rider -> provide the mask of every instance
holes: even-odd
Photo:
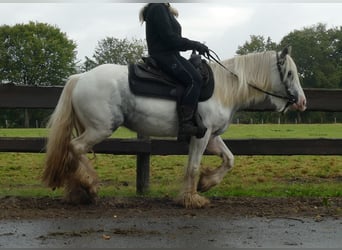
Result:
[[[146,37],[149,55],[156,61],[161,69],[182,84],[185,88],[183,95],[178,102],[177,109],[179,121],[178,140],[185,140],[190,136],[196,136],[200,138],[204,136],[206,129],[199,118],[197,111],[197,107],[202,81],[200,74],[191,63],[180,55],[180,51],[195,50],[202,54],[209,54],[209,50],[207,46],[199,42],[182,37],[181,32],[181,26],[175,17],[179,16],[177,10],[171,7],[169,3],[149,3],[142,8],[139,15],[141,23],[146,22]]]

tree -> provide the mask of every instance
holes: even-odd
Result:
[[[76,44],[67,38],[66,34],[61,32],[57,27],[42,23],[29,22],[28,24],[17,24],[13,26],[4,25],[0,27],[0,84],[8,82],[27,85],[57,85],[64,84],[66,78],[71,74],[75,72]],[[30,118],[42,121],[51,112],[43,110],[41,111],[37,110],[31,111],[18,109],[12,110],[1,110],[0,115],[0,126],[23,126],[28,127],[30,124]],[[11,122],[5,125],[5,121]]]
[[[280,43],[281,46],[291,44],[293,49],[292,52],[292,56],[296,62],[300,74],[303,81],[303,87],[330,88],[337,88],[342,87],[342,27],[327,29],[327,25],[319,23],[319,24],[299,30],[295,30],[284,37]]]
[[[63,84],[65,79],[71,74],[75,72],[76,48],[76,44],[67,38],[66,34],[61,32],[59,28],[43,23],[30,22],[27,24],[17,24],[13,26],[4,25],[0,27],[0,83],[5,82],[10,82],[28,85],[58,85]]]
[[[98,42],[98,44],[93,55],[93,59],[86,57],[86,60],[82,68],[85,71],[89,70],[94,67],[101,64],[110,63],[124,65],[137,62],[142,56],[146,50],[146,46],[144,40],[134,39],[130,42],[127,38],[123,39],[119,39],[111,37],[108,37]]]
[[[238,46],[238,50],[235,52],[240,55],[244,55],[250,53],[260,52],[277,49],[277,47],[276,43],[272,42],[271,38],[269,36],[266,41],[265,38],[263,36],[251,35],[250,37],[250,41],[246,41],[243,46]]]

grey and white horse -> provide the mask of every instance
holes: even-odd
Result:
[[[98,178],[86,155],[94,145],[106,139],[120,126],[124,126],[142,135],[153,136],[173,137],[177,136],[178,122],[175,101],[137,96],[130,91],[128,80],[128,70],[126,66],[106,64],[97,67],[87,72],[71,76],[66,84],[49,123],[49,132],[45,165],[43,176],[43,181],[51,188],[65,187],[66,198],[71,202],[86,202],[96,196],[98,185]],[[184,177],[184,184],[176,201],[183,206],[190,208],[199,208],[205,206],[210,201],[197,192],[207,190],[220,183],[227,172],[233,167],[234,157],[220,136],[228,127],[235,112],[244,106],[262,101],[268,96],[279,112],[290,107],[302,111],[306,110],[306,99],[299,80],[296,66],[290,55],[290,48],[285,48],[282,52],[270,51],[239,56],[221,62],[229,71],[216,64],[211,64],[215,80],[214,93],[209,100],[199,103],[198,110],[208,130],[203,138],[199,139],[192,137],[190,141],[188,161]],[[222,158],[222,165],[213,170],[199,170],[202,156],[206,150]]]

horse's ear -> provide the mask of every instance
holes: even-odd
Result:
[[[280,58],[284,59],[286,55],[291,55],[292,47],[290,46],[286,46],[282,51],[280,57]]]

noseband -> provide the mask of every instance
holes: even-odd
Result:
[[[287,83],[284,78],[284,75],[281,69],[281,64],[282,64],[279,58],[278,52],[276,52],[277,67],[281,81],[282,84],[284,85],[287,96],[282,95],[267,91],[260,88],[250,83],[246,83],[254,89],[267,95],[282,99],[287,101],[286,105],[284,107],[281,112],[284,112],[291,105],[296,103],[297,102],[297,98],[295,96],[290,93],[288,84]],[[238,78],[238,76],[233,72],[223,65],[219,60],[214,57],[209,53],[208,58],[209,60],[213,60],[227,71],[232,74],[236,77]],[[214,55],[218,58],[217,54],[213,51],[211,49],[210,52],[214,53]]]

